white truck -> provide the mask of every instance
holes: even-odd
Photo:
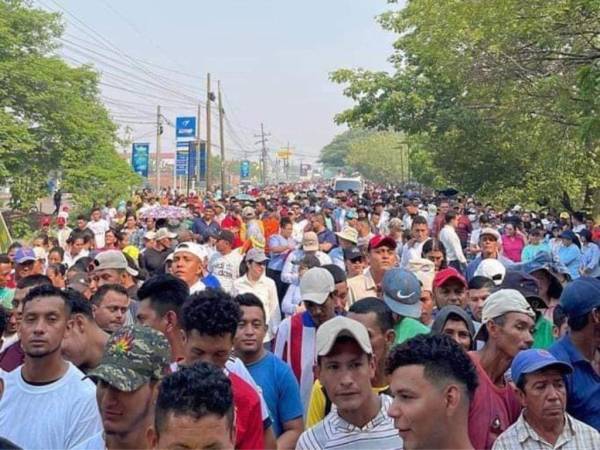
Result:
[[[343,192],[352,191],[357,194],[362,195],[364,188],[364,184],[361,177],[335,177],[332,183],[333,190],[337,192]]]

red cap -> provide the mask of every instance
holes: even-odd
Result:
[[[50,225],[51,223],[51,218],[49,217],[43,217],[41,221],[41,224],[44,225]]]
[[[455,269],[451,267],[442,270],[436,273],[433,282],[433,287],[436,288],[441,286],[451,279],[455,279],[459,281],[465,288],[469,287],[464,277]]]
[[[56,220],[57,220],[57,223],[66,223],[66,218],[61,216],[58,216]]]
[[[376,235],[369,241],[368,248],[369,251],[378,248],[382,246],[386,246],[392,249],[396,249],[397,245],[395,240],[389,236],[380,235]]]

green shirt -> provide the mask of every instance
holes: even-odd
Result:
[[[396,336],[394,344],[399,344],[415,336],[422,334],[428,334],[431,332],[430,328],[423,324],[419,321],[409,317],[405,317],[395,325],[394,329]]]
[[[546,349],[550,347],[554,342],[553,329],[553,324],[548,320],[541,315],[538,320],[537,320],[533,334],[533,340],[532,348],[542,349]]]

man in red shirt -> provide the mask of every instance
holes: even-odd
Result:
[[[261,400],[255,388],[237,374],[227,369],[226,365],[229,361],[237,328],[242,316],[239,305],[227,294],[221,291],[207,289],[189,297],[182,307],[181,322],[184,338],[184,360],[183,364],[188,366],[198,361],[211,363],[222,369],[230,379],[233,391],[235,418],[236,440],[235,449],[252,449],[275,448],[276,444],[271,428],[270,418],[262,421]]]
[[[483,306],[481,327],[475,338],[477,340],[484,340],[485,344],[480,351],[468,352],[477,370],[479,382],[469,409],[469,436],[475,449],[490,449],[497,437],[518,419],[521,409],[520,401],[505,375],[518,351],[530,348],[533,342],[532,334],[535,324],[535,314],[528,302],[518,290],[502,289],[489,296]]]

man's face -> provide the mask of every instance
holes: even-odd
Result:
[[[448,305],[455,305],[462,308],[466,305],[467,297],[467,290],[463,283],[458,280],[450,279],[441,286],[434,288],[434,297],[438,310]]]
[[[468,304],[472,314],[476,321],[481,321],[482,309],[485,301],[490,294],[490,288],[483,288],[479,289],[468,289]]]
[[[215,214],[213,209],[211,208],[205,208],[203,215],[204,220],[207,222],[211,222],[213,219]]]
[[[495,237],[488,234],[485,234],[480,237],[480,245],[483,255],[486,256],[495,255],[498,251],[498,243]]]
[[[465,349],[465,351],[469,351],[471,348],[471,343],[472,339],[467,326],[465,322],[457,318],[449,318],[445,323],[442,329],[442,334],[448,335]]]
[[[335,284],[335,291],[331,294],[335,300],[335,311],[341,313],[346,310],[346,307],[348,295],[348,289],[347,282],[343,281]]]
[[[28,276],[36,273],[37,267],[36,261],[26,261],[20,264],[16,264],[15,269],[17,279],[22,279]]]
[[[150,299],[144,299],[139,302],[138,309],[136,317],[137,322],[142,325],[147,326],[163,333],[166,334],[167,330],[167,321],[165,317],[161,317],[159,313],[152,307]]]
[[[439,209],[441,214],[444,215],[449,211],[449,203],[445,202],[442,202]]]
[[[433,295],[431,291],[423,289],[421,291],[421,295],[420,299],[421,303],[421,312],[420,321],[425,324],[430,324],[431,322],[434,303],[433,300]]]
[[[112,290],[107,292],[99,305],[92,305],[94,318],[100,328],[110,333],[114,332],[123,326],[125,322],[130,300],[127,295]]]
[[[372,312],[364,313],[366,314],[349,312],[347,317],[363,324],[367,328],[376,364],[385,361],[390,347],[393,343],[393,333],[386,333],[386,331],[381,329],[378,323],[376,314]]]
[[[235,430],[231,423],[231,419],[226,416],[220,417],[214,414],[208,414],[197,419],[188,415],[176,415],[169,413],[166,417],[162,430],[158,433],[151,433],[150,446],[154,449],[225,449],[234,448],[235,442]]]
[[[6,287],[10,274],[12,270],[12,265],[8,263],[0,263],[0,288],[2,288]]]
[[[423,366],[417,365],[400,366],[392,372],[390,383],[390,388],[394,399],[388,410],[388,414],[394,421],[394,426],[403,440],[404,448],[408,450],[417,449],[429,449],[439,447],[438,442],[443,442],[443,435],[449,431],[439,424],[443,424],[446,413],[446,398],[443,391],[437,386],[431,383],[425,375]]]
[[[355,412],[367,404],[372,394],[370,381],[375,375],[375,366],[374,359],[369,357],[353,339],[337,341],[329,355],[321,357],[318,367],[318,377],[326,391],[327,395],[340,411]]]
[[[71,245],[70,252],[72,256],[76,256],[78,254],[83,250],[84,246],[84,240],[81,238],[77,238],[79,239],[75,239]]]
[[[96,390],[96,397],[103,425],[104,432],[107,436],[116,435],[123,435],[146,425],[147,418],[153,411],[154,388],[151,383],[144,384],[138,389],[132,392],[126,392],[118,390],[102,380],[98,384]]]
[[[536,423],[554,421],[563,417],[566,409],[567,393],[563,375],[560,370],[551,366],[545,369],[525,375],[525,381],[524,390],[517,389],[522,406],[527,410],[528,418],[535,420]]]
[[[69,321],[62,341],[61,348],[62,354],[64,358],[79,367],[84,363],[83,356],[90,343],[86,337],[85,329],[88,319],[74,315],[77,317],[72,317]]]
[[[101,215],[100,211],[97,211],[97,210],[93,212],[92,211],[91,218],[94,221],[96,221],[100,220],[101,216]]]
[[[331,294],[327,299],[322,305],[309,301],[304,301],[304,304],[307,311],[311,316],[316,325],[317,328],[325,322],[335,316],[335,308],[336,302],[334,297]]]
[[[281,235],[285,238],[289,238],[292,236],[293,230],[293,225],[291,224],[286,224],[285,226],[281,228]]]
[[[101,270],[96,270],[92,273],[90,286],[93,292],[94,292],[101,287],[107,284],[115,284],[122,285],[122,277],[118,270],[114,269],[103,269]]]
[[[528,314],[513,312],[504,315],[505,319],[505,324],[501,326],[492,322],[490,327],[488,328],[489,338],[496,341],[496,345],[499,349],[513,359],[519,351],[530,348],[533,342],[534,321]]]
[[[395,265],[396,261],[396,252],[391,248],[387,246],[383,245],[379,247],[374,249],[369,252],[369,262],[373,269],[377,271],[382,270],[386,270],[391,268]]]
[[[35,358],[46,356],[60,350],[68,319],[65,306],[64,300],[58,297],[49,296],[51,297],[40,297],[27,302],[23,308],[23,319],[20,325],[19,331],[21,339],[21,345],[25,354],[30,357]]]
[[[346,266],[349,279],[357,275],[362,274],[366,266],[365,261],[363,257],[358,257],[350,260],[346,259]]]
[[[412,228],[412,237],[419,242],[424,242],[428,237],[429,232],[426,224],[414,224]]]
[[[55,251],[53,252],[51,252],[48,257],[48,261],[49,265],[55,264],[59,264],[62,262],[61,257],[59,252]]]
[[[82,219],[78,219],[77,222],[77,227],[81,230],[83,230],[86,226],[87,225],[86,220]]]
[[[195,329],[188,332],[184,333],[184,350],[185,364],[190,365],[199,361],[210,363],[215,365],[220,368],[224,368],[233,347],[234,337],[230,334],[219,336],[202,335]]]
[[[179,251],[174,255],[173,260],[172,271],[175,276],[185,281],[188,286],[192,286],[202,276],[202,263],[197,256],[189,252],[183,251]]]
[[[261,347],[267,331],[264,315],[261,309],[255,306],[241,306],[242,314],[242,318],[239,324],[234,343],[236,351],[242,354],[254,355],[258,353]]]

